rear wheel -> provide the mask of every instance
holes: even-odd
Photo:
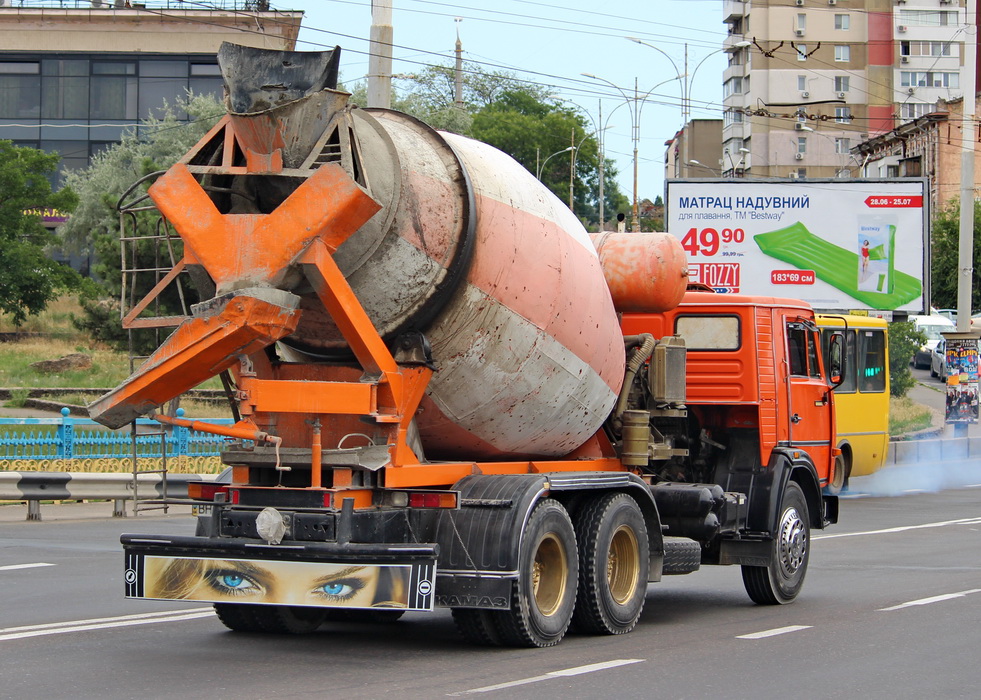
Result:
[[[742,575],[745,588],[750,597],[755,603],[773,605],[790,603],[796,598],[802,588],[809,558],[810,538],[810,528],[807,504],[802,491],[796,483],[789,482],[784,492],[780,514],[771,547],[771,564],[765,567],[742,565]]]
[[[578,574],[578,557],[575,533],[568,513],[560,503],[552,499],[544,499],[533,509],[523,532],[519,553],[519,570],[510,610],[490,613],[502,643],[511,646],[544,647],[555,645],[562,639],[570,624],[575,605]]]
[[[639,618],[645,602],[649,565],[649,545],[645,520],[636,501],[625,493],[610,493],[587,504],[577,516],[576,533],[579,550],[579,586],[573,622],[578,630],[602,634],[623,634],[633,629]]]
[[[320,608],[288,606],[274,606],[228,603],[215,603],[214,608],[219,620],[231,630],[242,632],[257,632],[283,634],[302,634],[315,631],[325,619],[325,612]]]

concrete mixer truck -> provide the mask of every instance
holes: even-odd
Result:
[[[518,163],[489,145],[433,129],[398,111],[355,108],[336,87],[338,50],[311,54],[263,51],[225,44],[220,53],[228,113],[187,155],[153,182],[147,194],[179,238],[183,257],[147,298],[185,271],[193,275],[201,301],[132,377],[88,407],[96,420],[117,428],[144,414],[227,437],[228,480],[191,485],[188,502],[208,507],[194,536],[123,535],[127,597],[209,602],[231,630],[282,633],[310,632],[327,620],[394,620],[407,611],[448,607],[463,637],[478,644],[543,647],[558,643],[571,625],[596,634],[626,634],[639,621],[649,583],[710,564],[740,565],[747,594],[759,604],[789,604],[802,589],[810,551],[810,531],[836,522],[832,393],[842,363],[839,337],[823,357],[812,310],[798,301],[687,291],[686,260],[678,242],[668,234],[587,234],[572,213]],[[213,425],[158,413],[168,400],[220,373],[227,377],[235,425]]]

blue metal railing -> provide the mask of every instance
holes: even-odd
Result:
[[[133,437],[130,429],[108,430],[89,419],[72,418],[68,408],[61,408],[61,418],[0,418],[0,460],[24,459],[41,460],[65,459],[128,458],[132,456]],[[217,456],[228,442],[228,438],[179,426],[165,426],[151,419],[138,419],[136,441],[137,457],[162,458],[160,430],[167,432],[166,447],[168,458],[183,456],[200,457]],[[227,418],[206,421],[218,425],[231,425],[233,421]],[[140,429],[149,430],[157,434],[139,434]],[[184,409],[177,409],[177,417],[183,417]],[[21,430],[11,430],[15,426]]]

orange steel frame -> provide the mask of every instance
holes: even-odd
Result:
[[[134,376],[112,394],[107,407],[157,405],[186,389],[188,376],[196,383],[227,368],[235,375],[242,421],[230,428],[193,421],[195,429],[291,447],[311,447],[311,488],[335,492],[324,501],[339,508],[342,498],[353,498],[356,509],[372,506],[371,490],[352,485],[351,468],[331,468],[329,488],[322,482],[322,447],[363,426],[363,418],[370,418],[389,447],[390,461],[383,469],[382,486],[389,488],[447,487],[470,474],[515,474],[584,471],[627,471],[602,431],[573,453],[561,459],[478,462],[421,463],[409,444],[409,430],[433,371],[426,366],[399,366],[332,257],[337,248],[380,208],[336,163],[320,167],[271,214],[221,214],[186,165],[194,151],[155,182],[148,193],[185,242],[185,258],[179,264],[203,265],[221,290],[255,286],[276,286],[290,267],[299,266],[351,349],[365,374],[353,378],[351,368],[296,364],[272,366],[263,349],[294,331],[301,311],[291,311],[244,296],[234,297],[218,316],[222,331],[215,333],[215,318],[187,320]],[[281,167],[281,159],[248,157],[246,167],[218,166],[225,172],[274,172]],[[225,127],[225,153],[234,145],[233,126],[225,120],[200,142],[198,149]],[[233,484],[246,487],[248,469],[233,469]]]

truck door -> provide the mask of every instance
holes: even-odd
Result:
[[[788,371],[787,381],[787,393],[789,446],[806,451],[812,458],[822,485],[826,485],[833,460],[832,450],[833,432],[833,407],[828,383],[825,378],[820,357],[820,343],[817,329],[814,325],[799,318],[787,315],[785,319],[785,336]]]

